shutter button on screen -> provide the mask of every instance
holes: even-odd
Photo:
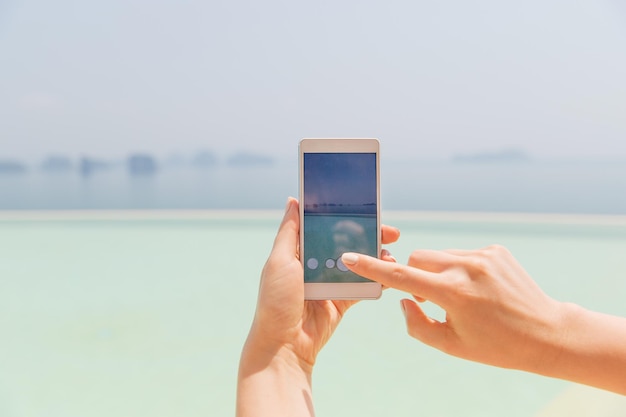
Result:
[[[337,260],[336,264],[338,269],[343,272],[347,272],[348,270],[348,269],[345,265],[341,259],[341,257],[340,256]]]
[[[317,269],[319,265],[319,261],[315,258],[309,258],[307,261],[307,267],[312,270],[313,270]]]

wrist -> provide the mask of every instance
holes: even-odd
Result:
[[[237,417],[253,416],[258,417],[282,415],[297,416],[310,416],[314,415],[312,399],[312,384],[311,380],[312,366],[300,360],[289,346],[279,345],[256,339],[250,335],[245,344],[241,356],[237,388]]]
[[[552,377],[568,379],[566,370],[571,367],[572,361],[576,362],[575,353],[577,349],[577,332],[576,327],[578,322],[586,310],[576,304],[565,302],[559,302],[556,310],[552,336],[544,352],[544,360],[540,369],[533,371],[544,375]]]
[[[588,310],[573,303],[564,303],[563,326],[563,336],[561,340],[560,353],[549,369],[547,375],[616,392],[626,396],[626,384],[624,377],[626,370],[626,354],[624,350],[626,343],[626,318],[614,316]]]
[[[267,368],[276,371],[287,371],[295,375],[300,374],[310,381],[313,369],[313,363],[304,359],[298,355],[292,345],[287,343],[282,342],[263,337],[253,328],[250,332],[242,351],[241,358],[241,367],[259,370]]]
[[[544,305],[543,314],[536,316],[534,320],[527,322],[527,332],[520,347],[520,352],[525,352],[520,356],[521,360],[514,368],[547,376],[553,376],[560,363],[564,360],[567,352],[572,310],[576,306],[572,304],[551,300],[550,303]]]

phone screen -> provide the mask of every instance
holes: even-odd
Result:
[[[353,282],[371,282],[349,271],[341,261],[341,255],[346,252],[357,252],[377,257],[378,240],[377,193],[377,153],[304,153],[303,158],[304,249],[303,260],[305,282],[323,282],[330,283]]]

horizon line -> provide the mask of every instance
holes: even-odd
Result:
[[[43,210],[30,209],[26,210],[0,210],[0,222],[19,221],[86,221],[167,220],[279,220],[283,214],[283,210],[275,209],[157,209],[153,210],[143,209],[104,209],[82,210]],[[626,226],[626,215],[618,214],[553,213],[511,212],[477,211],[442,211],[396,210],[384,210],[385,221],[419,221],[487,223],[585,225]]]

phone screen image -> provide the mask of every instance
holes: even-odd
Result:
[[[354,282],[372,282],[349,271],[341,261],[341,255],[346,252],[357,252],[377,257],[378,240],[377,193],[377,153],[303,153],[303,180],[304,246],[303,261],[305,282],[333,283]]]

